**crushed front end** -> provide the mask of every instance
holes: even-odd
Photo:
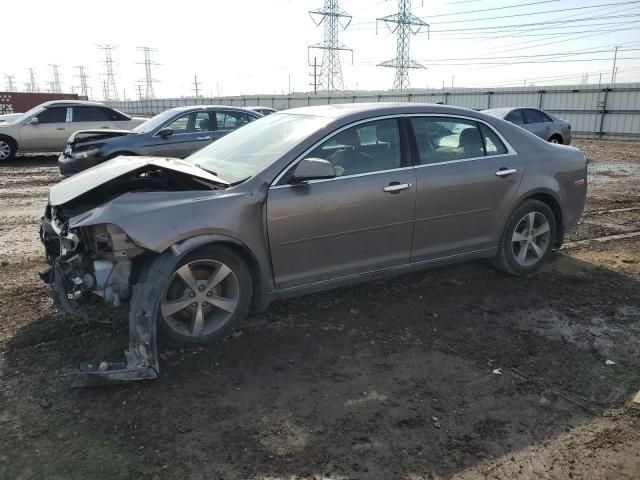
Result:
[[[147,252],[136,245],[119,227],[109,224],[101,224],[89,227],[69,228],[70,220],[76,213],[63,207],[48,205],[42,220],[40,235],[45,248],[48,267],[40,273],[41,278],[51,286],[54,303],[69,315],[89,320],[83,306],[92,295],[100,297],[107,303],[116,306],[131,299],[134,261],[143,260]],[[86,386],[104,382],[156,378],[159,372],[155,336],[155,322],[150,311],[130,315],[130,335],[129,350],[125,352],[126,361],[119,363],[98,362],[83,364],[74,381],[74,386]]]

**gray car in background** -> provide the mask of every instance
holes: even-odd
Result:
[[[262,117],[260,113],[248,109],[222,106],[188,106],[166,110],[132,130],[111,130],[99,129],[78,131],[69,137],[66,148],[58,160],[61,175],[66,177],[118,156],[157,156],[183,158],[234,130]]]
[[[494,109],[483,110],[483,113],[501,118],[525,129],[545,140],[551,143],[569,145],[572,139],[570,123],[547,112],[534,108],[498,108]]]
[[[81,316],[83,299],[99,297],[113,305],[130,302],[130,343],[126,366],[103,364],[86,374],[111,379],[154,378],[158,370],[155,341],[156,330],[171,346],[205,345],[236,327],[251,308],[265,309],[272,300],[471,259],[490,258],[500,270],[516,275],[528,275],[539,269],[582,214],[586,196],[586,159],[577,148],[552,145],[498,118],[462,108],[414,104],[352,104],[309,107],[274,113],[233,132],[183,160],[148,157],[118,157],[52,186],[40,232],[50,267],[41,273],[65,311]]]

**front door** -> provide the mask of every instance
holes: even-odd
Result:
[[[54,107],[48,108],[36,115],[38,122],[34,124],[25,124],[20,129],[20,148],[25,151],[35,151],[62,152],[66,146],[67,141],[72,132],[68,120],[70,110],[66,107]]]
[[[305,157],[326,159],[333,163],[337,176],[333,179],[309,181],[301,184],[292,184],[289,179],[294,166],[269,190],[267,205],[268,234],[276,285],[279,290],[375,271],[409,263],[415,204],[415,174],[409,164],[406,149],[401,146],[399,125],[397,119],[385,119],[357,125],[335,134]]]
[[[149,142],[144,148],[145,154],[155,156],[163,156],[179,158],[183,158],[211,143],[213,139],[212,123],[210,117],[210,112],[206,111],[197,111],[182,115],[173,120],[162,128],[172,128],[172,135],[165,136],[161,136],[157,133],[151,137]]]
[[[492,128],[481,122],[455,117],[424,116],[411,118],[410,123],[415,136],[419,158],[415,169],[417,186],[416,214],[411,261],[421,262],[473,252],[478,252],[493,247],[498,229],[504,216],[509,210],[523,174],[524,166],[516,153],[509,149]]]

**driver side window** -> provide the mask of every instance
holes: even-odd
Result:
[[[366,123],[349,128],[336,134],[312,151],[307,157],[319,158],[327,160],[333,164],[337,177],[341,176],[361,174],[393,169],[401,167],[401,152],[399,127],[396,119],[387,119]]]

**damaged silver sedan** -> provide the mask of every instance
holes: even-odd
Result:
[[[123,364],[97,363],[80,371],[85,381],[155,378],[158,374],[156,332],[170,345],[181,347],[207,344],[234,329],[251,309],[262,310],[276,299],[473,258],[492,258],[497,267],[516,276],[535,272],[562,241],[563,233],[581,217],[586,194],[586,160],[576,148],[551,145],[500,119],[464,109],[434,105],[402,104],[354,104],[303,108],[275,113],[236,131],[183,160],[146,157],[118,157],[53,186],[40,232],[50,266],[40,276],[51,285],[57,304],[71,315],[84,315],[83,303],[98,296],[111,305],[129,304],[130,345]]]

